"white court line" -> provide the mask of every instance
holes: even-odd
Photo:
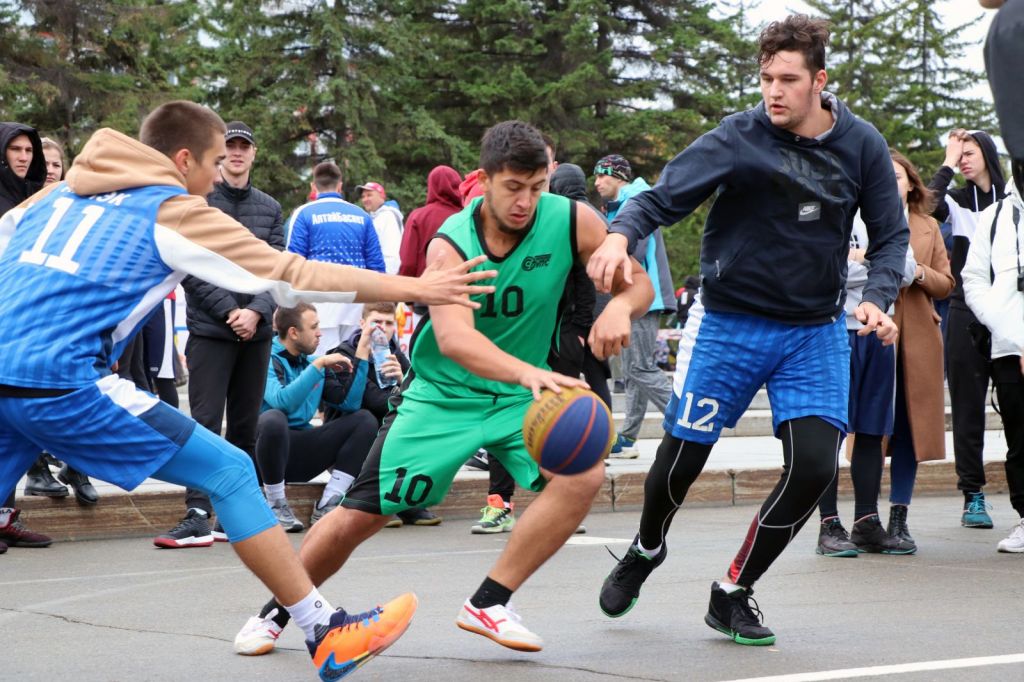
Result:
[[[1019,663],[1024,663],[1024,654],[1011,654],[1006,655],[942,660],[868,667],[843,669],[805,673],[788,674],[733,680],[728,682],[815,682],[831,680],[839,680],[868,677],[878,677],[888,675],[929,671],[959,669]]]
[[[602,537],[585,535],[573,535],[565,543],[565,545],[587,546],[592,545],[617,544],[632,544],[632,539]]]
[[[78,582],[89,580],[101,580],[106,581],[139,577],[162,576],[170,576],[176,574],[188,574],[233,571],[243,571],[247,570],[243,564],[229,566],[203,567],[176,569],[164,569],[160,570],[74,576],[50,578],[26,579],[0,582],[0,588],[25,585],[55,583]]]

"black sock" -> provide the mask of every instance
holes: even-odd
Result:
[[[290,620],[290,615],[288,611],[276,601],[273,597],[262,608],[259,615],[262,618],[266,618],[270,613],[276,609],[277,611],[273,618],[274,622],[282,628],[286,626]]]
[[[981,491],[963,491],[964,498],[965,502],[965,508],[971,501],[974,495]]]
[[[474,595],[470,599],[471,604],[478,609],[486,608],[497,605],[506,605],[512,596],[512,591],[489,577],[486,577]]]

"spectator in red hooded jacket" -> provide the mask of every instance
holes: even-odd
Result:
[[[425,268],[425,252],[427,244],[446,219],[462,209],[462,203],[459,193],[459,186],[462,179],[457,171],[447,165],[439,165],[429,173],[427,181],[427,201],[425,205],[411,212],[406,221],[400,251],[401,264],[398,274],[405,276],[419,276]]]

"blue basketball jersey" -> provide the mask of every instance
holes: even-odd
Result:
[[[168,198],[186,193],[185,188],[170,186],[149,186],[90,196],[77,196],[64,183],[24,213],[0,258],[0,318],[5,332],[0,336],[0,384],[38,388],[73,388],[92,383],[107,373],[139,326],[184,276],[162,261],[153,234],[158,207]]]

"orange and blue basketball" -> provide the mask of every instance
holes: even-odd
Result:
[[[557,474],[576,474],[587,470],[609,453],[615,434],[614,426],[609,408],[597,395],[588,390],[577,388],[563,388],[559,394],[545,389],[540,400],[533,402],[524,419],[523,436],[527,450],[542,468]]]

